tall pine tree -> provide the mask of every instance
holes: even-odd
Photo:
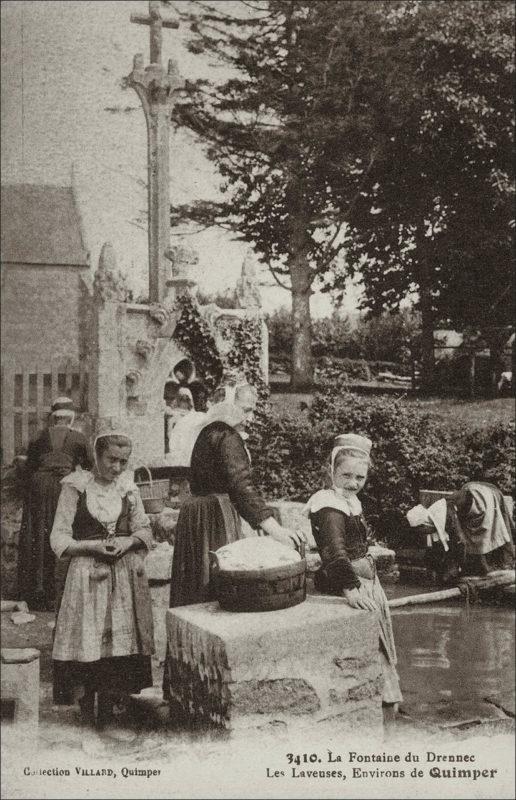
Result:
[[[276,281],[291,290],[294,339],[292,358],[292,384],[298,388],[312,381],[310,296],[316,283],[329,288],[339,281],[338,272],[330,270],[344,247],[343,228],[379,156],[404,126],[403,112],[412,91],[409,66],[414,53],[413,22],[409,15],[398,19],[390,13],[399,4],[393,1],[273,0],[269,2],[194,4],[198,13],[182,12],[193,28],[192,51],[215,53],[233,69],[233,76],[221,84],[208,81],[191,82],[175,108],[175,121],[193,130],[207,146],[207,152],[221,174],[227,199],[219,203],[202,202],[173,208],[173,222],[188,220],[229,227],[254,247],[268,265]]]

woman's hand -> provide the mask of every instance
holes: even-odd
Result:
[[[374,611],[378,610],[376,604],[369,598],[361,594],[359,588],[350,589],[343,589],[343,595],[351,607],[370,611]]]
[[[108,546],[110,549],[109,551],[114,560],[121,558],[129,551],[135,549],[135,546],[138,540],[134,537],[130,536],[117,538]]]
[[[300,545],[306,541],[302,533],[296,530],[285,528],[280,525],[280,529],[271,534],[271,537],[285,545],[299,549]]]
[[[290,547],[299,548],[301,544],[306,544],[305,538],[302,532],[281,526],[272,516],[262,522],[260,526],[265,532],[277,541]]]
[[[88,550],[88,554],[94,556],[96,560],[102,561],[108,563],[112,563],[116,558],[114,551],[106,549],[106,543],[102,541],[100,542],[90,543]]]

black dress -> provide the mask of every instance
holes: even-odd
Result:
[[[390,613],[387,599],[378,578],[373,558],[368,553],[369,530],[363,514],[349,514],[340,509],[330,506],[324,506],[310,513],[312,531],[318,547],[322,564],[315,576],[314,583],[319,592],[342,596],[343,591],[355,589],[364,597],[374,602],[377,609],[380,660],[382,668],[383,682],[382,698],[385,703],[399,703],[402,699],[396,667],[397,659]]]
[[[55,597],[55,557],[50,547],[49,541],[61,488],[61,479],[79,466],[85,469],[91,468],[92,462],[86,437],[79,431],[55,428],[41,433],[28,447],[26,467],[27,473],[26,495],[24,503],[18,553],[18,597],[27,602],[30,609],[43,609],[52,610]]]
[[[172,569],[170,608],[210,600],[209,567],[209,552],[241,537],[240,515],[255,529],[266,519],[274,515],[274,510],[268,507],[254,485],[252,478],[249,457],[241,437],[234,428],[222,421],[214,421],[201,430],[192,451],[190,482],[192,497],[182,504],[177,524]]]
[[[255,487],[252,478],[249,457],[242,438],[237,431],[225,422],[215,421],[202,429],[197,438],[192,452],[190,482],[192,497],[184,502],[181,508],[176,528],[171,580],[170,608],[204,602],[212,599],[213,591],[210,581],[210,562],[209,553],[241,537],[241,516],[254,528],[258,528],[261,522],[272,516],[276,517],[275,510],[268,507]],[[163,682],[164,697],[170,701],[181,696],[181,687],[185,685],[184,665],[170,658],[168,647]]]

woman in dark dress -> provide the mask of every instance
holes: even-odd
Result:
[[[206,415],[196,439],[190,462],[190,484],[192,496],[182,505],[177,524],[172,570],[170,608],[210,600],[209,569],[209,552],[242,537],[241,517],[252,527],[281,542],[295,546],[301,543],[301,534],[283,527],[276,521],[273,509],[268,507],[253,483],[249,454],[245,446],[245,425],[253,416],[257,398],[255,390],[246,383],[235,388],[234,402],[227,400],[213,405]]]
[[[50,546],[50,536],[61,488],[61,479],[70,473],[78,466],[89,470],[92,462],[86,437],[81,432],[71,429],[74,419],[73,403],[69,398],[58,398],[52,406],[51,415],[52,426],[43,431],[28,447],[26,465],[27,477],[26,494],[24,503],[18,553],[18,597],[26,601],[31,609],[52,610],[55,597],[55,557]]]
[[[192,497],[182,504],[177,524],[172,567],[170,608],[208,601],[212,596],[209,552],[242,538],[242,518],[254,529],[262,532],[285,544],[295,547],[303,541],[302,534],[283,527],[275,519],[273,509],[268,507],[253,483],[249,454],[245,446],[245,426],[252,418],[257,400],[256,392],[248,383],[233,388],[234,399],[217,403],[211,407],[202,423],[193,448],[190,467],[190,484]],[[167,653],[163,684],[164,696],[170,700],[180,679]]]

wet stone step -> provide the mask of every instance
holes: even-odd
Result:
[[[447,728],[507,718],[505,712],[496,706],[479,698],[475,700],[466,701],[442,700],[434,703],[430,702],[403,702],[403,708],[406,714],[412,718],[421,720],[430,725],[437,725],[442,728]]]
[[[493,705],[504,712],[509,717],[515,717],[515,690],[510,691],[493,693],[485,698],[486,702]]]

